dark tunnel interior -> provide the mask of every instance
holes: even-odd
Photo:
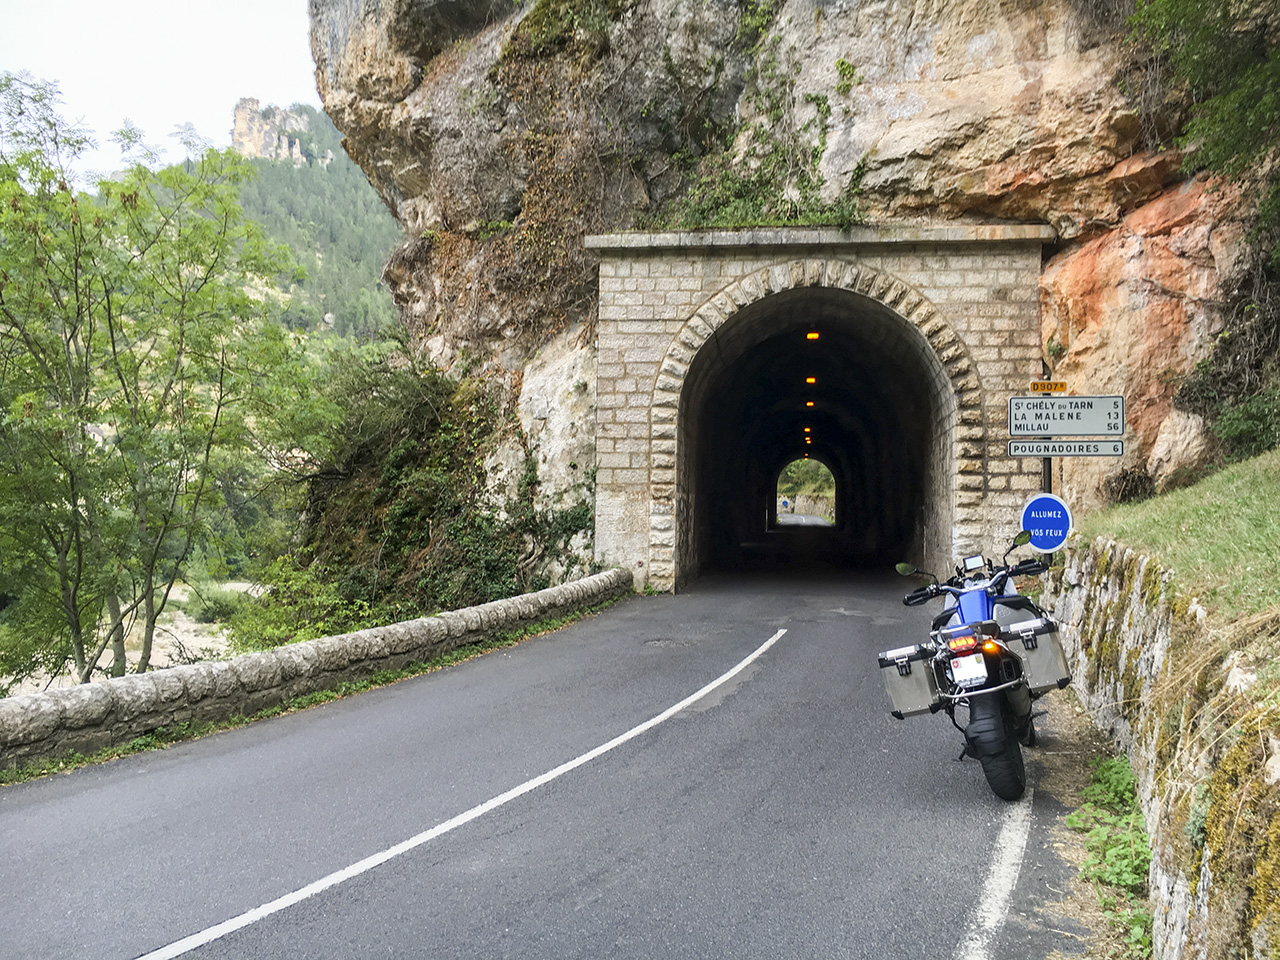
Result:
[[[950,503],[935,495],[948,473],[954,402],[950,384],[920,331],[879,302],[840,289],[793,289],[749,305],[719,328],[696,355],[685,382],[681,405],[681,449],[690,542],[684,567],[692,576],[711,568],[818,565],[863,566],[923,555],[928,529],[948,522]],[[828,466],[836,481],[834,527],[779,526],[776,513],[776,481],[786,464],[807,454]]]

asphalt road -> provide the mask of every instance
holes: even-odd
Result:
[[[961,739],[944,717],[892,720],[874,655],[926,630],[931,608],[902,608],[903,580],[830,577],[708,579],[679,596],[637,597],[558,632],[438,673],[176,747],[0,790],[0,958],[133,958],[148,954],[296,891],[417,836],[415,847],[180,955],[195,958],[515,957],[528,958],[984,958],[1044,956],[1055,942],[1034,914],[1064,868],[1048,857],[1041,795],[1031,808],[1031,861],[1007,876],[1010,920],[981,926],[976,906],[1013,808],[990,795],[975,762],[955,763]],[[787,631],[750,665],[697,702],[606,752],[425,841],[421,834],[638,727],[725,674],[781,630]]]
[[[833,524],[825,518],[817,515],[799,514],[779,513],[777,520],[779,526],[818,526],[829,527]]]

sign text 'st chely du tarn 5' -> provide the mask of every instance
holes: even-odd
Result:
[[[1008,445],[1008,456],[1013,457],[1028,457],[1032,458],[1097,456],[1106,457],[1118,457],[1124,455],[1124,442],[1119,440],[1009,440]]]
[[[1123,396],[1075,396],[1041,395],[1037,396],[1015,396],[1009,398],[1009,434],[1014,437],[1101,436],[1123,436],[1125,430],[1124,401]]]

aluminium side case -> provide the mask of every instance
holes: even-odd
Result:
[[[1034,694],[1038,695],[1051,690],[1065,688],[1070,682],[1071,676],[1058,634],[1056,622],[1029,598],[1017,596],[996,599],[995,618],[1001,627],[1002,635],[1009,647],[1022,658],[1029,689]]]
[[[932,663],[933,649],[923,645],[912,645],[879,653],[878,658],[881,675],[893,706],[890,714],[898,719],[935,711],[940,707],[941,700]]]

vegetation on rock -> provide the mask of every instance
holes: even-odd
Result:
[[[1188,173],[1207,172],[1237,185],[1247,206],[1254,208],[1250,258],[1243,282],[1229,293],[1226,328],[1219,334],[1214,351],[1179,388],[1178,402],[1184,409],[1209,416],[1230,460],[1252,456],[1280,443],[1277,415],[1280,411],[1280,47],[1280,13],[1273,3],[1236,3],[1227,0],[1140,0],[1130,21],[1134,38],[1150,47],[1168,85],[1185,91],[1191,111],[1176,145],[1187,152],[1183,167]]]
[[[417,367],[389,356],[381,360],[334,370],[330,390],[346,400],[343,418],[331,432],[326,456],[308,476],[307,520],[299,549],[275,562],[263,576],[266,594],[242,606],[230,620],[234,636],[241,648],[271,646],[483,603],[550,585],[545,564],[565,552],[573,538],[592,529],[593,516],[586,504],[559,510],[539,510],[533,501],[538,475],[528,460],[513,501],[496,505],[487,494],[485,454],[501,436],[519,433],[492,386],[479,377],[453,381],[431,367]]]

